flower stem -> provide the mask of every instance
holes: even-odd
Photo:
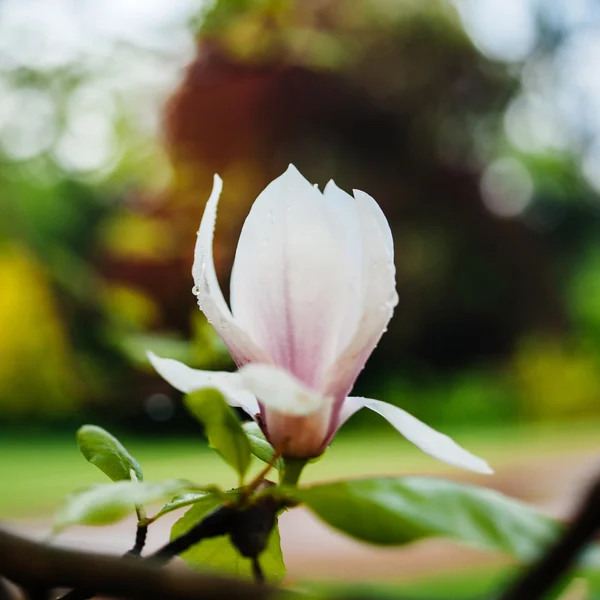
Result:
[[[265,582],[265,578],[264,573],[258,560],[258,557],[254,556],[256,557],[252,557],[252,569],[255,581],[258,583],[262,584]]]
[[[284,459],[284,466],[281,474],[280,481],[281,485],[285,485],[295,487],[297,486],[301,473],[308,461],[308,459],[300,458],[292,458],[288,457]]]

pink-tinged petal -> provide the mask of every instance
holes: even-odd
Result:
[[[242,230],[237,249],[231,281],[231,304],[234,317],[256,342],[269,353],[274,363],[284,368],[315,389],[322,387],[324,371],[339,354],[340,340],[355,328],[359,313],[355,306],[360,301],[357,291],[361,286],[360,244],[356,244],[359,227],[356,203],[352,198],[334,194],[326,198],[291,165],[286,172],[267,186],[254,203]]]
[[[338,415],[337,421],[335,424],[335,430],[334,435],[356,412],[365,407],[362,397],[347,397],[343,402]]]
[[[314,458],[321,455],[327,447],[328,443],[327,437],[329,429],[329,423],[332,412],[332,408],[330,404],[319,411],[308,416],[301,417],[291,416],[268,410],[265,425],[265,433],[270,442],[283,456],[295,458]]]
[[[485,474],[492,474],[493,470],[489,466],[487,462],[480,458],[475,456],[460,446],[449,437],[433,429],[405,411],[393,405],[380,401],[366,398],[354,397],[348,397],[345,402],[341,413],[346,419],[362,407],[368,408],[383,417],[408,440],[423,451],[439,460],[457,467]],[[339,426],[345,422],[340,420]]]
[[[219,390],[224,396],[229,405],[241,408],[254,419],[260,412],[259,405],[254,395],[244,387],[240,377],[237,373],[210,371],[205,371],[193,369],[175,360],[156,356],[153,352],[147,352],[148,358],[155,369],[165,380],[175,388],[184,393],[188,393],[207,388],[214,388]]]
[[[230,310],[225,301],[215,271],[213,256],[213,241],[218,203],[222,187],[222,180],[215,174],[213,188],[205,209],[197,236],[192,274],[195,282],[194,292],[197,297],[198,305],[224,342],[238,366],[254,361],[269,362],[270,358],[266,352],[255,343],[244,329],[234,320]]]
[[[325,397],[309,388],[302,382],[284,370],[271,365],[251,364],[240,369],[239,373],[243,386],[257,397],[261,405],[264,430],[271,444],[285,456],[302,457],[312,457],[320,455],[323,451],[332,413],[333,399]]]
[[[395,285],[395,268],[393,258],[393,241],[388,222],[374,199],[363,192],[355,190],[358,214],[360,219],[363,248],[363,265],[365,281],[365,291],[362,316],[352,338],[333,365],[329,369],[324,389],[327,394],[335,397],[339,401],[346,396],[352,387],[356,378],[384,332],[398,301]]]
[[[308,387],[301,381],[285,370],[272,365],[271,364],[248,364],[237,372],[242,385],[256,396],[264,408],[288,415],[295,416],[305,416],[319,410],[329,399]]]
[[[350,342],[358,327],[362,317],[367,290],[368,274],[365,268],[365,257],[363,245],[360,241],[362,237],[361,225],[357,201],[351,196],[336,185],[334,181],[330,180],[325,187],[323,194],[325,201],[324,206],[330,213],[333,220],[338,224],[337,228],[351,268],[351,278],[345,306],[340,308],[340,320],[338,330],[338,337],[333,348],[334,355],[329,363],[323,365],[325,372]]]

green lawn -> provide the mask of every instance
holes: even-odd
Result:
[[[49,514],[58,506],[65,494],[78,487],[105,480],[103,475],[79,455],[73,436],[17,436],[4,434],[0,440],[0,518],[8,519]],[[353,432],[339,436],[322,460],[306,468],[304,482],[337,478],[410,473],[445,473],[456,472],[420,452],[390,428],[375,431]],[[562,425],[530,425],[517,428],[500,428],[450,433],[468,449],[484,457],[495,467],[528,456],[551,456],[598,448],[599,422],[589,421],[585,423]],[[234,474],[202,440],[143,439],[125,436],[121,439],[144,467],[146,481],[175,477],[185,477],[201,483],[215,483],[225,486],[233,486],[237,483]]]
[[[342,584],[317,584],[309,587],[317,591],[347,592],[358,594],[362,593],[371,598],[383,600],[396,600],[400,598],[409,598],[413,600],[491,600],[497,596],[499,592],[506,589],[520,574],[520,567],[487,566],[486,567],[464,568],[452,572],[434,573],[395,583],[377,583],[375,592],[372,584],[353,584],[350,590]],[[589,600],[600,600],[600,575],[588,574],[584,581],[574,582],[571,576],[562,581],[548,596],[547,600],[557,600],[556,594],[564,594],[578,583],[586,589],[588,596],[577,595],[568,597]],[[560,596],[560,600],[567,600],[566,596]]]
[[[403,598],[409,598],[413,600],[478,600],[492,598],[495,592],[504,588],[507,582],[512,580],[515,569],[503,567],[482,567],[474,569],[460,570],[455,572],[422,576],[408,582],[377,584],[377,592],[374,596],[373,584],[353,584],[351,591],[339,584],[318,584],[310,587],[317,590],[338,592],[342,594],[349,591],[353,594],[359,594],[383,600]]]
[[[504,590],[519,574],[519,569],[511,567],[484,567],[480,568],[462,570],[450,573],[428,575],[407,583],[403,582],[389,586],[389,599],[405,596],[414,600],[492,600],[500,590]],[[574,582],[571,576],[567,577],[548,595],[547,600],[556,600],[556,594],[560,594],[559,600],[567,600],[567,592],[572,593],[568,598],[584,600],[600,600],[600,575],[587,573],[584,581]],[[575,594],[571,586],[577,583],[582,584],[588,595]]]

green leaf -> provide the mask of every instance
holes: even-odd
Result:
[[[218,504],[225,500],[234,500],[238,495],[237,489],[229,492],[224,492],[217,488],[206,487],[206,491],[200,492],[189,492],[176,495],[171,501],[164,505],[161,509],[152,519],[155,520],[175,510],[200,502],[204,502],[207,496],[213,497]]]
[[[168,356],[174,359],[187,364],[194,363],[195,355],[194,348],[191,342],[182,338],[178,335],[170,333],[155,334],[141,333],[131,333],[119,330],[109,335],[110,339],[128,360],[142,368],[149,369],[147,354],[149,347],[160,356]]]
[[[176,496],[169,502],[163,506],[157,514],[153,518],[153,520],[157,519],[175,510],[203,501],[207,496],[211,496],[213,495],[201,492],[187,492]],[[215,501],[219,502],[218,497]]]
[[[240,577],[252,578],[252,569],[250,560],[240,555],[227,536],[222,536],[201,541],[185,552],[181,554],[181,558],[192,568],[202,571],[215,571],[223,573],[234,574]],[[277,524],[272,532],[265,550],[259,557],[259,561],[267,580],[273,583],[281,581],[285,575],[285,568],[281,551],[279,530]],[[214,495],[194,504],[173,526],[171,532],[171,540],[182,535],[203,519],[206,515],[221,503]]]
[[[122,481],[113,483],[94,485],[73,493],[67,497],[65,503],[55,515],[53,531],[57,532],[71,525],[106,525],[120,520],[126,517],[135,510],[135,506],[139,506],[148,503],[163,500],[183,491],[197,488],[191,481],[171,479],[161,482],[144,482]]]
[[[251,453],[253,454],[265,463],[270,463],[273,457],[274,449],[267,440],[257,423],[253,421],[249,421],[241,425],[248,438]],[[274,468],[279,469],[283,467],[283,458],[278,458],[273,465]]]
[[[75,434],[80,451],[87,460],[96,466],[114,481],[131,480],[131,472],[133,472],[137,481],[143,481],[142,468],[138,462],[115,437],[101,427],[90,425],[84,425]]]
[[[556,538],[560,530],[559,524],[527,505],[489,489],[432,478],[406,477],[359,480],[318,485],[290,491],[291,495],[306,503],[320,518],[333,527],[357,539],[380,545],[402,545],[427,537],[438,536],[451,538],[464,543],[510,554],[522,561],[531,561],[547,548]]]
[[[251,457],[250,443],[239,421],[233,411],[227,404],[223,396],[218,390],[209,388],[194,392],[186,396],[185,401],[186,406],[197,419],[203,423],[210,446],[217,450],[221,455],[242,477],[245,473],[250,463]]]

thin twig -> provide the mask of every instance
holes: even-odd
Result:
[[[264,573],[260,564],[258,557],[253,557],[251,560],[252,565],[252,569],[254,578],[257,583],[262,584],[265,582],[265,578]]]
[[[205,539],[228,534],[231,527],[231,520],[233,515],[237,512],[234,508],[227,506],[220,506],[212,511],[201,521],[184,534],[174,539],[144,560],[151,562],[156,565],[163,565],[175,556],[180,554],[194,545]]]
[[[281,456],[281,452],[275,450],[269,462],[266,465],[257,475],[244,489],[242,493],[244,499],[248,498],[258,487],[262,483],[266,476],[274,466],[277,461]]]
[[[124,556],[138,557],[142,555],[141,554],[145,545],[146,540],[148,531],[148,524],[138,524],[136,531],[136,536],[134,545]]]
[[[600,528],[600,478],[592,487],[574,520],[561,538],[534,566],[529,569],[501,596],[499,600],[534,600],[541,599],[564,577],[574,568],[578,558],[587,545],[593,541]]]

